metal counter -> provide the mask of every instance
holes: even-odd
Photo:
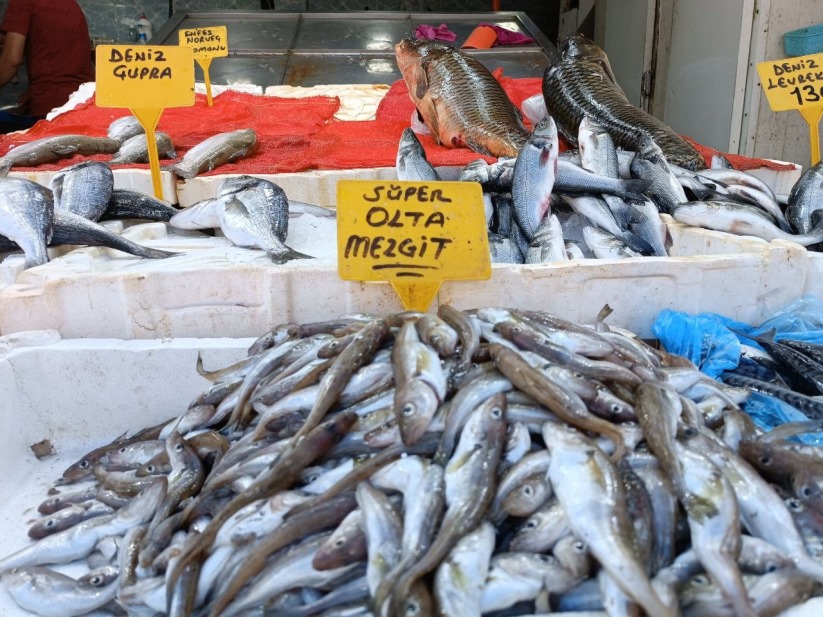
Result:
[[[502,67],[505,75],[512,77],[541,77],[556,48],[523,12],[460,13],[456,14],[387,12],[301,13],[214,11],[210,12],[183,12],[176,14],[156,32],[151,44],[177,44],[179,29],[225,25],[228,31],[229,57],[213,59],[210,70],[211,81],[215,84],[253,84],[265,87],[275,85],[310,86],[326,84],[366,84],[391,83],[402,78],[395,61],[393,45],[404,37],[411,36],[419,24],[439,25],[444,22],[458,36],[453,45],[459,46],[477,25],[484,23],[495,24],[521,33],[534,39],[535,43],[482,50],[464,50],[492,70]],[[195,78],[202,82],[203,76],[198,65]]]

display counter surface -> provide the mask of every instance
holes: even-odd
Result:
[[[523,12],[468,13],[452,14],[389,12],[319,13],[295,13],[215,11],[211,12],[182,12],[173,16],[153,37],[152,44],[178,44],[178,30],[223,25],[227,27],[230,52],[228,57],[213,60],[210,70],[211,82],[217,84],[254,84],[264,87],[285,84],[296,86],[314,86],[320,84],[365,84],[390,83],[402,77],[395,63],[393,45],[404,37],[413,35],[417,25],[445,23],[457,37],[454,44],[459,46],[480,23],[493,24],[532,38],[532,43],[465,51],[491,69],[503,67],[505,74],[514,77],[540,77],[557,49]],[[203,79],[202,71],[197,67],[197,80]]]

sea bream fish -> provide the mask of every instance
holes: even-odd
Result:
[[[395,46],[396,60],[412,99],[436,141],[448,148],[467,147],[480,154],[515,157],[529,136],[519,112],[498,82],[480,62],[456,49],[438,42],[421,39],[405,38]]]
[[[557,122],[560,133],[571,145],[576,146],[578,142],[578,131],[581,120],[586,116],[594,120],[610,134],[617,147],[637,151],[644,138],[651,137],[660,147],[668,160],[688,169],[702,169],[706,167],[705,160],[694,147],[663,122],[630,103],[615,79],[604,51],[592,41],[578,33],[573,33],[564,42],[561,48],[561,57],[546,70],[543,81],[543,92],[547,108]]]
[[[246,156],[252,153],[257,143],[256,133],[251,129],[242,129],[234,131],[221,133],[212,136],[199,143],[186,152],[181,161],[174,164],[171,169],[179,178],[190,179],[201,173],[210,171],[220,166]]]
[[[59,170],[52,178],[50,184],[54,199],[54,207],[59,210],[67,211],[78,215],[91,221],[99,220],[107,208],[113,190],[114,180],[111,170],[103,163],[92,161],[88,161]]]
[[[120,148],[120,142],[112,139],[100,137],[91,137],[84,135],[73,135],[69,134],[42,138],[14,147],[0,159],[0,175],[5,176],[12,167],[33,167],[49,163],[78,154],[84,155],[101,154],[112,154]]]
[[[3,178],[0,182],[0,233],[24,250],[26,268],[44,264],[49,260],[46,247],[52,238],[54,210],[52,193],[38,184],[21,178]],[[4,251],[15,247],[3,247]]]

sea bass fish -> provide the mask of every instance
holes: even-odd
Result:
[[[528,136],[519,112],[495,78],[480,62],[453,48],[438,42],[421,39],[406,38],[395,46],[396,60],[412,99],[438,143],[450,148],[467,147],[481,154],[515,157]]]
[[[823,220],[823,161],[807,169],[798,180],[791,190],[788,200],[787,217],[797,232],[803,234],[810,234],[814,227],[820,225]]]
[[[147,137],[145,133],[142,133],[129,138],[123,142],[116,154],[109,162],[110,164],[149,163],[149,158]],[[177,156],[171,137],[165,133],[157,131],[155,134],[155,140],[159,158],[175,159]]]
[[[120,142],[112,139],[91,137],[84,135],[59,135],[40,139],[14,147],[0,159],[0,175],[5,176],[12,167],[35,167],[42,164],[52,163],[62,158],[66,158],[76,154],[86,155],[99,154],[110,154],[116,152],[120,146]]]
[[[221,133],[208,138],[188,150],[181,160],[172,166],[172,171],[178,176],[185,179],[191,179],[201,173],[211,171],[217,167],[248,155],[253,151],[257,143],[256,133],[251,129],[241,129],[236,131]]]
[[[578,142],[578,131],[581,120],[587,115],[608,131],[617,147],[637,151],[645,137],[651,137],[660,147],[668,160],[688,169],[702,169],[706,167],[704,159],[699,152],[666,124],[630,103],[611,72],[606,53],[592,41],[577,32],[567,38],[562,46],[560,59],[546,69],[543,81],[543,92],[547,108],[557,122],[560,133],[574,147]]]

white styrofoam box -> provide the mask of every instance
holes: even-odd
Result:
[[[806,278],[805,293],[814,295],[823,301],[823,253],[809,251],[809,265]]]
[[[795,166],[790,170],[777,170],[766,167],[760,167],[749,170],[746,172],[758,178],[767,184],[772,190],[778,198],[787,198],[792,188],[802,174],[803,170],[802,166],[798,164],[784,161],[775,161],[773,162],[786,164]]]
[[[128,189],[142,192],[147,194],[154,195],[154,191],[150,169],[113,169],[114,189]],[[161,170],[160,174],[163,199],[173,204],[177,204],[177,191],[176,178],[172,172]],[[13,170],[7,175],[22,178],[38,183],[49,188],[52,177],[58,172],[52,170],[46,171],[19,171]]]
[[[138,243],[185,253],[165,260],[143,260],[102,248],[79,248],[48,264],[18,273],[16,283],[0,289],[0,335],[23,330],[56,329],[66,338],[85,337],[124,338],[254,336],[282,322],[326,319],[350,312],[386,313],[402,307],[388,283],[360,283],[340,280],[336,264],[336,221],[304,215],[291,220],[287,244],[318,259],[292,261],[283,266],[273,265],[264,252],[234,247],[227,239],[194,233],[170,233],[166,223],[136,224],[123,233]],[[648,337],[654,317],[665,307],[693,312],[716,311],[740,320],[759,322],[803,293],[808,265],[807,251],[795,243],[747,238],[682,225],[667,218],[673,241],[670,257],[642,257],[623,260],[587,260],[529,266],[495,264],[490,281],[446,281],[434,303],[451,303],[461,308],[502,305],[548,310],[574,320],[591,323],[606,302],[614,309],[609,323],[628,327]],[[21,268],[22,256],[6,258]]]
[[[91,449],[109,442],[126,431],[133,432],[179,415],[210,383],[195,372],[195,363],[199,352],[206,370],[225,367],[246,356],[253,339],[161,339],[138,341],[103,339],[62,340],[55,331],[21,333],[0,338],[0,415],[4,428],[0,441],[0,496],[0,556],[5,556],[29,544],[27,523],[37,516],[36,508],[65,468]],[[31,614],[19,609],[0,584],[0,616],[15,617]],[[57,455],[37,461],[29,446],[49,438]]]

